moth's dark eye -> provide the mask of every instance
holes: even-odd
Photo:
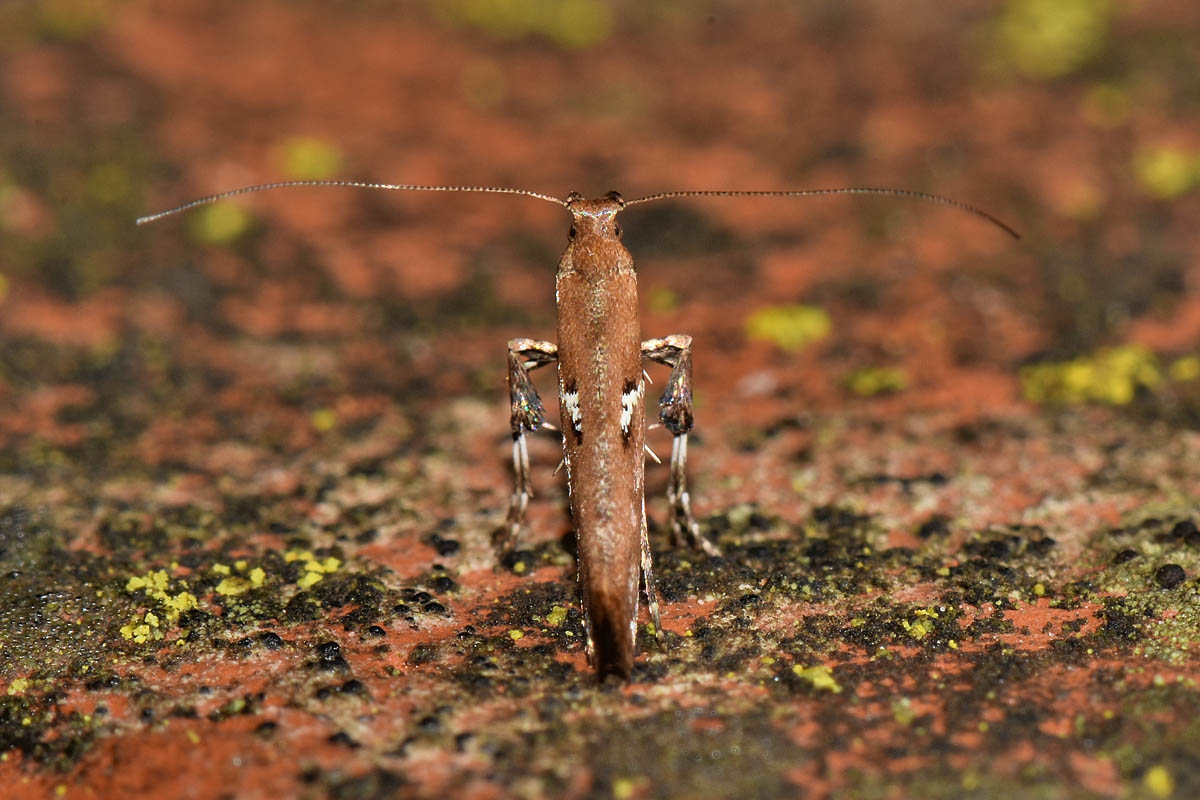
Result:
[[[576,238],[577,232],[577,227],[574,225],[572,225],[569,231],[569,239],[573,239]]]
[[[620,237],[622,234],[622,227],[618,224],[614,224],[614,232],[617,237]]]

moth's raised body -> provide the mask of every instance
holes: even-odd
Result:
[[[538,424],[520,412],[531,406],[540,407],[525,370],[557,359],[561,426],[572,516],[576,527],[580,587],[588,635],[588,654],[598,673],[628,676],[633,666],[639,599],[639,576],[645,577],[651,612],[659,629],[647,535],[644,496],[645,430],[645,357],[684,367],[670,378],[666,395],[673,399],[668,423],[676,435],[685,437],[691,426],[689,359],[680,358],[690,348],[690,337],[677,336],[643,343],[640,338],[636,273],[631,255],[621,242],[617,214],[624,204],[614,191],[600,199],[588,201],[573,192],[566,200],[573,217],[568,244],[557,271],[558,345],[522,339],[510,341],[510,384],[514,410],[515,460],[518,476],[509,522],[510,542],[519,529],[528,495],[528,468],[523,435]],[[679,459],[671,492],[676,529],[685,528],[690,536],[699,536],[682,482],[685,449],[673,448]]]
[[[668,487],[672,537],[677,545],[684,539],[713,556],[720,553],[702,535],[693,515],[685,481],[688,433],[693,425],[691,390],[691,336],[677,334],[640,342],[636,278],[632,257],[622,244],[616,214],[630,205],[678,197],[809,197],[839,194],[879,194],[930,200],[982,217],[1018,239],[1015,231],[988,213],[945,197],[903,189],[857,188],[767,191],[674,191],[623,201],[615,191],[591,202],[574,192],[565,200],[533,191],[503,187],[417,185],[338,181],[292,181],[247,187],[206,197],[138,220],[139,225],[200,205],[252,192],[296,186],[336,186],[410,191],[473,192],[525,195],[562,205],[574,216],[568,243],[557,272],[558,343],[518,338],[507,343],[515,483],[502,539],[505,550],[514,546],[532,493],[526,435],[544,426],[544,410],[528,371],[558,361],[560,416],[571,508],[578,545],[580,582],[589,660],[599,675],[629,676],[633,668],[641,575],[656,632],[661,633],[646,525],[644,493],[645,381],[642,362],[647,359],[673,367],[659,403],[659,418],[673,436]]]

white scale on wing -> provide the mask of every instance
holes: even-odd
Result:
[[[579,401],[579,394],[577,390],[573,392],[563,392],[561,398],[570,418],[573,429],[577,436],[581,436],[582,432],[581,423],[582,416]]]
[[[622,431],[625,436],[629,436],[632,419],[636,404],[640,401],[644,394],[644,382],[639,381],[637,387],[624,392],[621,399],[622,405],[622,411],[620,419],[620,424]]]

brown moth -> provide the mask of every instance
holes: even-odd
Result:
[[[476,192],[526,195],[563,205],[572,215],[572,224],[556,277],[557,343],[521,338],[508,342],[508,369],[515,482],[500,546],[510,552],[523,523],[532,489],[526,435],[546,426],[544,407],[528,373],[557,361],[560,423],[571,512],[577,532],[579,581],[587,636],[586,653],[599,678],[611,674],[628,679],[634,664],[640,586],[644,589],[656,633],[662,636],[646,522],[644,486],[645,444],[646,359],[669,366],[672,370],[659,403],[659,419],[673,436],[668,493],[673,544],[684,540],[713,557],[720,551],[703,535],[692,511],[685,480],[688,434],[693,427],[690,335],[679,334],[641,340],[636,277],[632,256],[622,243],[617,214],[630,205],[670,198],[711,196],[732,197],[807,197],[838,194],[878,194],[923,199],[951,206],[987,220],[1017,239],[1017,232],[985,211],[940,196],[902,189],[850,188],[783,191],[675,191],[624,201],[616,191],[592,201],[573,191],[565,200],[532,191],[503,187],[433,186],[318,180],[281,182],[241,188],[207,197],[136,220],[142,224],[201,205],[252,192],[295,186],[334,186],[413,191]]]

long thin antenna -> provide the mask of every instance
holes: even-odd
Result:
[[[846,188],[799,190],[688,190],[664,192],[626,201],[625,206],[665,199],[683,197],[811,197],[844,194],[859,195],[868,194],[897,196],[930,201],[956,208],[981,218],[993,224],[1014,238],[1019,240],[1021,236],[1016,230],[989,213],[965,203],[935,194],[912,190],[889,188],[856,187]]]
[[[506,187],[478,186],[450,186],[395,184],[341,180],[299,180],[276,182],[244,187],[200,198],[171,209],[140,217],[136,220],[136,224],[142,225],[203,205],[214,203],[240,195],[282,188],[324,186],[411,191],[495,193],[524,195],[552,202],[566,207],[568,203],[558,198],[533,191]]]

